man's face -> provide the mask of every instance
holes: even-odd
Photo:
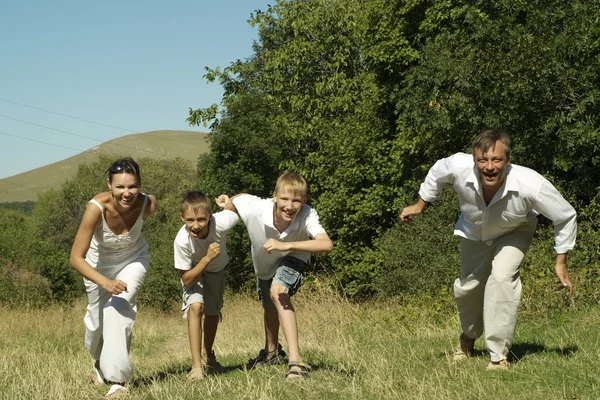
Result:
[[[284,189],[274,195],[275,205],[274,216],[279,223],[289,224],[305,203],[305,199],[298,194],[284,188]]]
[[[181,215],[181,217],[186,226],[186,228],[192,238],[197,239],[205,239],[208,235],[209,227],[209,223],[211,218],[211,214],[207,213],[203,210],[199,209],[195,212],[192,208],[187,208]]]
[[[485,153],[477,147],[474,152],[474,158],[480,177],[481,182],[484,190],[488,190],[497,191],[502,185],[506,177],[506,169],[509,163],[509,160],[506,154],[504,145],[501,141],[497,141],[494,146],[489,148]]]

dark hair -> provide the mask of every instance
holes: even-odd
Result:
[[[472,145],[473,155],[476,149],[480,149],[482,153],[486,153],[490,148],[494,148],[497,141],[499,141],[504,145],[505,153],[508,159],[510,159],[511,147],[511,141],[510,137],[506,131],[499,129],[490,129],[484,131],[477,136],[474,140]]]
[[[114,161],[105,173],[107,176],[109,181],[112,182],[112,178],[114,174],[128,173],[134,175],[136,179],[138,185],[141,185],[141,181],[140,170],[138,165],[131,157],[127,157]]]
[[[210,201],[207,196],[203,193],[198,191],[189,191],[184,197],[181,202],[181,214],[183,215],[186,209],[190,209],[194,211],[194,213],[201,209],[207,214],[211,214],[211,205]]]

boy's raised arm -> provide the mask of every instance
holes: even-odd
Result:
[[[236,195],[231,198],[227,195],[223,194],[219,196],[215,199],[216,203],[221,209],[226,210],[232,211],[237,213],[237,210],[232,200],[241,195],[245,193],[241,193]]]
[[[313,253],[329,253],[333,248],[333,244],[327,233],[320,233],[315,236],[314,240],[307,240],[291,242],[283,242],[270,238],[264,245],[265,250],[270,254],[272,250],[287,251],[301,251]]]

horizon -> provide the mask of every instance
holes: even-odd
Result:
[[[218,82],[208,84],[203,78],[205,67],[223,69],[233,62],[253,56],[252,45],[257,38],[257,31],[246,22],[255,10],[266,10],[269,2],[262,0],[226,0],[212,4],[202,4],[190,1],[167,5],[154,1],[141,8],[134,5],[113,1],[91,4],[82,4],[73,0],[63,0],[52,4],[40,3],[33,10],[25,4],[11,4],[0,16],[0,31],[7,40],[0,43],[0,50],[9,62],[0,65],[0,74],[8,78],[0,95],[0,180],[55,163],[89,150],[113,139],[133,134],[164,130],[209,132],[208,127],[189,126],[186,121],[188,110],[220,104],[223,91]]]

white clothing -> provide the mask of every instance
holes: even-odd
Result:
[[[209,245],[216,242],[220,247],[220,251],[219,255],[209,262],[205,269],[208,272],[216,272],[225,268],[229,261],[229,258],[226,246],[226,240],[227,232],[237,224],[239,219],[236,213],[228,210],[224,210],[214,214],[210,218],[208,236],[204,239],[197,239],[190,236],[185,224],[181,227],[174,241],[174,265],[177,270],[189,270],[195,267],[207,253]]]
[[[434,202],[445,184],[452,184],[458,196],[462,213],[455,227],[454,235],[476,241],[483,241],[490,245],[496,239],[528,223],[539,213],[552,220],[555,230],[555,249],[558,254],[565,253],[574,248],[576,237],[576,212],[552,184],[537,172],[519,165],[509,164],[506,169],[506,180],[487,207],[472,154],[459,153],[437,161],[430,170],[425,180],[421,185],[419,195],[425,202]]]
[[[102,223],[97,226],[85,261],[110,280],[119,279],[126,283],[128,291],[117,295],[112,295],[96,284],[84,277],[84,282],[89,302],[84,320],[86,328],[85,345],[94,359],[100,361],[100,369],[105,379],[109,381],[122,383],[131,378],[133,370],[128,356],[131,342],[131,335],[137,311],[136,296],[142,285],[149,269],[150,255],[147,243],[141,233],[144,212],[149,198],[144,195],[144,203],[138,218],[129,232],[121,235],[113,234],[106,221],[103,208],[97,201],[91,200],[102,212]]]
[[[513,339],[522,290],[520,275],[520,265],[531,241],[537,221],[533,219],[525,229],[519,229],[495,239],[491,246],[484,242],[461,239],[461,274],[454,284],[454,293],[463,332],[470,338],[477,338],[481,336],[485,325],[485,336],[486,346],[490,354],[491,361],[497,362],[507,358]]]
[[[268,239],[274,239],[285,242],[302,241],[312,239],[318,235],[326,232],[320,223],[317,212],[309,206],[305,204],[294,217],[291,224],[282,234],[274,227],[273,216],[275,204],[273,198],[263,199],[245,193],[234,198],[233,203],[246,226],[251,240],[251,250],[253,263],[256,275],[259,279],[268,280],[275,275],[279,262],[285,255],[290,255],[307,263],[310,261],[310,253],[299,251],[283,251],[273,250],[270,254],[263,248]]]

